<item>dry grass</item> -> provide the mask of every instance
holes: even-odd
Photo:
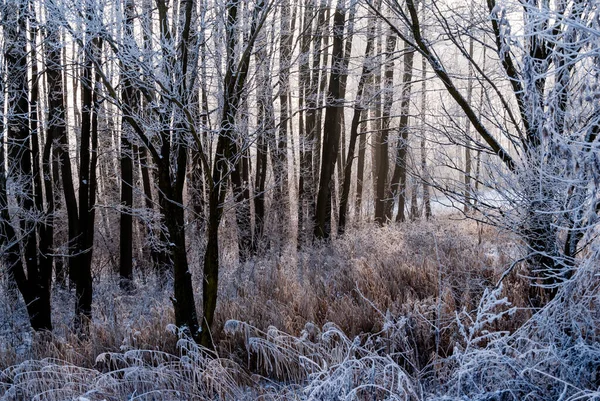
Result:
[[[55,290],[54,303],[56,330],[51,338],[28,333],[22,310],[4,311],[7,321],[2,334],[6,347],[0,351],[0,369],[5,377],[24,379],[14,369],[39,372],[59,370],[63,378],[71,370],[77,371],[75,382],[96,383],[90,387],[81,387],[79,393],[83,394],[109,382],[114,394],[151,391],[153,382],[164,390],[180,376],[201,374],[210,377],[228,371],[221,381],[206,385],[200,393],[193,393],[188,399],[204,399],[225,390],[231,380],[238,381],[238,386],[255,388],[250,393],[227,393],[224,399],[260,396],[269,380],[300,382],[313,374],[334,375],[321,364],[339,366],[347,380],[368,380],[350,374],[358,368],[347,360],[348,352],[363,354],[361,366],[368,361],[382,369],[398,370],[402,377],[429,377],[464,339],[459,329],[460,316],[470,316],[477,308],[485,288],[495,285],[504,270],[520,254],[514,238],[489,227],[482,227],[471,221],[443,219],[430,222],[416,222],[382,228],[360,227],[350,234],[326,244],[316,244],[298,251],[289,248],[278,253],[273,251],[239,266],[226,260],[223,268],[214,337],[219,343],[219,355],[226,357],[216,364],[204,358],[192,367],[186,365],[187,355],[205,355],[203,350],[186,351],[191,345],[165,329],[174,319],[169,296],[170,286],[162,287],[151,281],[139,285],[135,296],[122,295],[115,280],[105,279],[95,283],[94,316],[89,340],[82,341],[70,333],[72,293]],[[504,282],[504,293],[515,306],[526,306],[527,282],[516,274],[511,274]],[[528,309],[520,309],[517,313],[492,322],[494,330],[513,330],[529,317]],[[49,384],[42,374],[31,394]],[[286,387],[277,390],[280,394],[287,393],[294,400],[296,389]],[[132,386],[131,381],[137,376],[148,385]],[[159,367],[166,380],[152,379]],[[324,341],[335,337],[335,347]],[[260,374],[254,380],[248,372]],[[170,366],[174,372],[163,372]]]
[[[363,227],[351,235],[336,239],[329,245],[315,245],[309,249],[251,262],[223,280],[224,292],[230,294],[221,300],[217,310],[218,328],[228,319],[244,321],[263,330],[272,325],[287,333],[300,333],[307,321],[321,326],[328,322],[335,323],[350,337],[365,332],[375,332],[381,329],[383,320],[374,310],[387,311],[393,316],[414,312],[417,320],[434,320],[444,329],[442,335],[447,337],[443,347],[444,355],[451,350],[451,341],[455,311],[475,309],[484,288],[495,284],[506,267],[518,252],[513,239],[489,227],[481,229],[474,222],[442,220],[433,222],[417,222],[381,228]],[[525,306],[526,282],[515,275],[510,275],[507,295],[516,305]],[[215,332],[215,337],[222,338],[222,332]],[[430,350],[431,344],[423,349]]]

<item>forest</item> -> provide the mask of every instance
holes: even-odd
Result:
[[[0,400],[553,400],[600,400],[600,24],[600,2],[591,0],[0,0]]]

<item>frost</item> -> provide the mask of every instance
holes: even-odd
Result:
[[[172,334],[177,334],[179,330],[177,326],[174,324],[168,324],[166,327],[167,332],[171,333]]]
[[[240,321],[231,319],[233,320],[227,320],[223,328],[224,332],[229,335],[232,335],[238,332],[242,324]]]

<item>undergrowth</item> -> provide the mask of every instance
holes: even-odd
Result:
[[[475,400],[579,400],[600,398],[600,345],[599,282],[594,265],[598,255],[590,255],[551,303],[534,314],[527,303],[527,281],[516,271],[500,280],[504,271],[520,254],[518,242],[491,228],[482,228],[471,222],[438,221],[377,229],[364,228],[328,244],[317,244],[297,252],[289,250],[273,251],[240,266],[232,264],[222,274],[215,338],[220,346],[214,353],[198,346],[169,324],[173,320],[169,286],[150,280],[138,283],[135,295],[122,295],[115,280],[97,277],[94,316],[89,339],[80,340],[69,331],[71,293],[65,289],[54,291],[55,330],[52,336],[29,333],[21,306],[3,301],[0,395],[3,400],[364,400],[470,399]],[[4,301],[15,294],[3,291]]]

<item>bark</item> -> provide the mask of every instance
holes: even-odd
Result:
[[[99,77],[93,66],[94,60],[99,59],[103,41],[86,33],[87,42],[84,47],[84,59],[82,83],[81,118],[81,134],[79,154],[80,165],[78,202],[79,210],[79,230],[76,240],[76,247],[72,258],[77,269],[75,286],[76,294],[75,317],[75,328],[82,337],[89,336],[89,325],[92,315],[92,277],[91,270],[93,237],[95,214],[94,210],[95,202],[97,149],[98,110],[99,112],[98,96],[96,88]],[[94,18],[92,10],[88,10],[87,21],[90,25]]]
[[[360,221],[362,213],[363,185],[365,165],[365,160],[367,144],[367,123],[364,119],[359,126],[360,133],[359,134],[359,144],[358,151],[357,170],[356,187],[355,210],[355,215],[356,221]]]
[[[471,143],[470,132],[471,124],[469,120],[465,118],[465,142],[466,144],[464,148],[465,163],[464,180],[464,212],[468,213],[471,208],[472,197],[473,197],[471,185],[472,163],[471,158]],[[473,83],[472,81],[473,77],[473,65],[469,62],[469,69],[467,93],[467,101],[470,105],[472,101]],[[474,37],[469,37],[469,57],[473,59],[474,45]]]
[[[290,6],[289,0],[284,0],[281,4],[281,25],[279,75],[279,89],[280,93],[279,98],[280,105],[279,116],[279,127],[278,138],[274,134],[269,138],[273,140],[269,144],[271,151],[271,155],[275,185],[275,189],[273,199],[273,209],[275,213],[281,213],[280,221],[289,221],[290,214],[289,205],[288,159],[287,151],[288,133],[288,127],[291,126],[290,109],[289,104],[291,99],[290,92],[290,71],[296,14],[297,7],[293,6],[293,12],[290,18],[289,10]]]
[[[375,222],[380,225],[387,223],[390,216],[386,212],[388,176],[389,164],[389,139],[391,116],[391,110],[393,103],[393,90],[394,68],[393,53],[394,55],[396,44],[396,36],[391,32],[387,35],[386,44],[384,82],[384,100],[382,113],[381,126],[376,150],[377,154],[377,179],[375,199]]]
[[[2,67],[1,98],[0,104],[3,110],[7,99],[6,127],[2,126],[2,135],[6,134],[6,146],[9,170],[5,172],[4,159],[4,138],[2,138],[0,156],[0,217],[2,221],[0,227],[0,246],[5,249],[4,256],[9,277],[14,281],[25,302],[31,326],[36,331],[52,330],[50,299],[50,291],[52,268],[52,260],[48,255],[51,245],[51,232],[48,228],[53,223],[44,210],[42,190],[37,116],[38,88],[38,77],[36,50],[31,50],[28,59],[27,17],[34,18],[33,10],[29,8],[29,3],[24,1],[20,3],[11,3],[2,5],[2,22],[4,37],[4,59],[5,63]],[[13,226],[8,207],[7,180],[12,180],[20,189],[16,195],[16,202],[23,211],[14,216],[19,228]],[[32,87],[30,92],[28,81],[28,62],[31,62]],[[37,31],[32,27],[30,42],[35,43]]]
[[[340,80],[340,99],[346,100],[346,92],[348,72],[348,67],[352,51],[354,28],[357,2],[351,2],[348,18],[346,38],[344,46],[344,57],[343,55],[344,73]],[[340,125],[341,129],[340,142],[340,149],[337,162],[338,170],[337,184],[339,188],[340,196],[340,206],[341,204],[341,195],[344,178],[344,171],[346,164],[346,136],[345,113],[342,111],[340,115]]]
[[[312,167],[312,149],[313,145],[309,138],[308,119],[308,108],[310,92],[310,70],[309,66],[310,36],[309,34],[312,30],[314,11],[311,2],[307,1],[303,18],[302,39],[301,39],[299,63],[299,92],[298,105],[299,111],[298,116],[299,120],[298,125],[299,135],[299,159],[298,206],[298,231],[297,238],[299,246],[306,241],[307,233],[311,230],[313,207],[313,194],[312,190],[313,186]]]
[[[328,239],[331,234],[331,197],[333,173],[339,149],[340,133],[340,114],[343,110],[343,99],[340,99],[340,79],[345,72],[343,66],[344,61],[343,44],[345,17],[344,0],[338,0],[334,16],[334,30],[332,56],[332,67],[330,76],[324,127],[324,134],[322,160],[315,218],[314,236],[318,239]]]
[[[373,50],[375,25],[371,24],[368,34],[362,71],[358,85],[356,98],[353,109],[353,116],[350,128],[350,134],[347,157],[344,167],[344,176],[340,200],[340,206],[338,228],[338,233],[343,234],[345,230],[352,173],[352,167],[355,156],[356,143],[359,135],[358,131],[362,115],[365,110],[363,95],[365,86],[371,75],[373,68],[371,61]],[[360,204],[358,200],[362,198],[357,196],[357,214],[359,214]],[[363,143],[362,154],[362,160],[364,164],[364,145]],[[362,175],[361,178],[361,188],[362,190]],[[366,136],[362,135],[361,140]],[[359,154],[362,152],[359,147]],[[349,51],[345,53],[349,56]]]
[[[188,105],[190,91],[187,73],[190,45],[190,32],[192,21],[192,13],[195,3],[191,0],[185,3],[183,26],[179,43],[176,44],[177,57],[166,57],[163,68],[174,73],[172,85],[178,100],[177,107],[171,99],[164,97],[161,101],[166,106],[161,114],[162,128],[162,143],[160,155],[156,155],[154,161],[157,166],[159,178],[159,204],[168,233],[169,253],[173,267],[173,302],[176,326],[198,341],[200,338],[198,316],[196,310],[192,281],[187,258],[183,198],[183,192],[187,163],[188,152],[185,144],[185,132],[191,129],[181,114]],[[161,37],[167,43],[172,43],[172,36],[168,26],[167,4],[162,0],[157,1],[159,16]],[[176,108],[181,108],[174,116],[174,129],[170,128],[171,117]],[[164,53],[168,50],[163,48]]]
[[[310,127],[309,133],[311,136],[313,145],[312,154],[312,165],[313,183],[314,187],[312,190],[313,196],[318,193],[318,179],[321,162],[320,154],[322,146],[322,138],[323,134],[322,127],[323,107],[326,107],[327,100],[326,96],[327,78],[326,67],[329,56],[329,25],[331,9],[331,0],[321,0],[318,22],[313,35],[313,61],[311,83],[311,93],[308,111],[307,127]],[[317,206],[313,203],[313,208]]]
[[[257,90],[258,116],[258,124],[256,136],[256,152],[254,196],[254,207],[255,215],[254,236],[252,248],[254,254],[258,251],[263,240],[265,220],[265,188],[267,173],[268,145],[275,148],[278,152],[278,145],[275,140],[270,140],[270,138],[275,138],[275,116],[272,99],[273,97],[271,84],[270,80],[271,74],[269,70],[269,59],[266,50],[266,39],[262,32],[259,36],[259,49],[256,54],[256,62],[258,71],[259,87]],[[274,166],[282,161],[278,158],[273,160]],[[279,175],[281,175],[281,165],[279,168]],[[276,178],[281,180],[281,176]],[[280,207],[279,204],[274,207]]]
[[[227,4],[226,30],[227,34],[227,68],[224,80],[224,100],[212,174],[212,179],[209,198],[209,215],[207,233],[207,245],[204,259],[203,302],[203,316],[199,341],[204,347],[215,348],[211,333],[217,301],[218,292],[219,260],[219,238],[218,234],[227,187],[226,180],[230,173],[228,166],[234,164],[235,160],[239,157],[235,132],[236,111],[240,103],[248,74],[250,58],[257,32],[261,29],[266,15],[263,10],[266,6],[262,0],[258,3],[253,12],[249,38],[244,50],[239,59],[235,60],[234,53],[237,43],[237,38],[233,33],[233,29],[238,19],[238,1],[232,1]]]
[[[430,198],[430,189],[428,181],[429,179],[427,163],[426,137],[427,93],[427,66],[426,59],[421,56],[421,68],[422,72],[421,83],[421,105],[420,109],[421,119],[421,141],[420,145],[421,161],[421,177],[423,193],[423,206],[425,217],[427,220],[432,217],[432,214]]]
[[[398,212],[396,217],[396,221],[401,222],[405,220],[405,211],[407,187],[407,180],[408,132],[408,126],[410,111],[410,100],[412,85],[412,75],[414,55],[414,49],[409,45],[405,43],[403,63],[404,68],[402,80],[402,95],[400,109],[399,136],[396,148],[396,153],[394,171],[390,184],[390,191],[388,197],[387,218],[391,220],[392,212],[392,206],[396,197],[398,197]],[[412,215],[416,214],[413,211]]]
[[[71,159],[68,154],[68,143],[66,129],[67,124],[65,106],[66,101],[62,71],[61,52],[59,44],[61,40],[58,26],[50,19],[47,26],[46,53],[46,73],[48,85],[48,118],[47,141],[51,138],[54,143],[52,156],[53,160],[53,179],[56,189],[62,187],[67,214],[68,226],[68,240],[69,248],[74,246],[79,229],[78,220],[77,204],[72,175]],[[61,259],[55,258],[55,265],[57,281],[62,284],[66,284],[66,273]],[[72,285],[74,285],[75,261],[70,257],[67,262]],[[47,14],[52,16],[52,10],[48,9]],[[56,202],[57,207],[61,202]]]
[[[381,131],[382,105],[382,92],[381,88],[382,62],[382,42],[383,38],[381,21],[378,19],[376,29],[376,47],[374,59],[375,67],[373,75],[373,82],[371,86],[373,97],[373,106],[370,112],[370,121],[369,128],[371,133],[371,169],[373,192],[373,198],[376,203],[377,197],[378,177],[380,158],[379,148],[380,148],[382,129]],[[375,206],[372,213],[375,215]]]
[[[121,176],[121,200],[119,250],[120,248],[120,258],[119,271],[121,288],[128,292],[132,290],[133,282],[133,220],[132,216],[133,198],[133,158],[131,138],[131,129],[127,121],[123,119],[121,130],[120,162]],[[137,102],[134,88],[128,74],[135,74],[135,68],[125,70],[125,66],[121,65],[122,100],[126,107],[135,113],[137,108]],[[127,46],[132,46],[134,41],[133,32],[134,5],[133,0],[125,0],[123,6],[125,15],[124,30],[124,40]]]
[[[246,139],[241,139],[242,144],[236,148],[240,154],[236,161],[236,166],[231,172],[232,191],[234,196],[234,200],[236,204],[235,211],[237,227],[238,245],[238,254],[240,263],[245,262],[250,255],[252,248],[251,214],[250,203],[249,176],[248,161],[249,155],[245,145]]]

